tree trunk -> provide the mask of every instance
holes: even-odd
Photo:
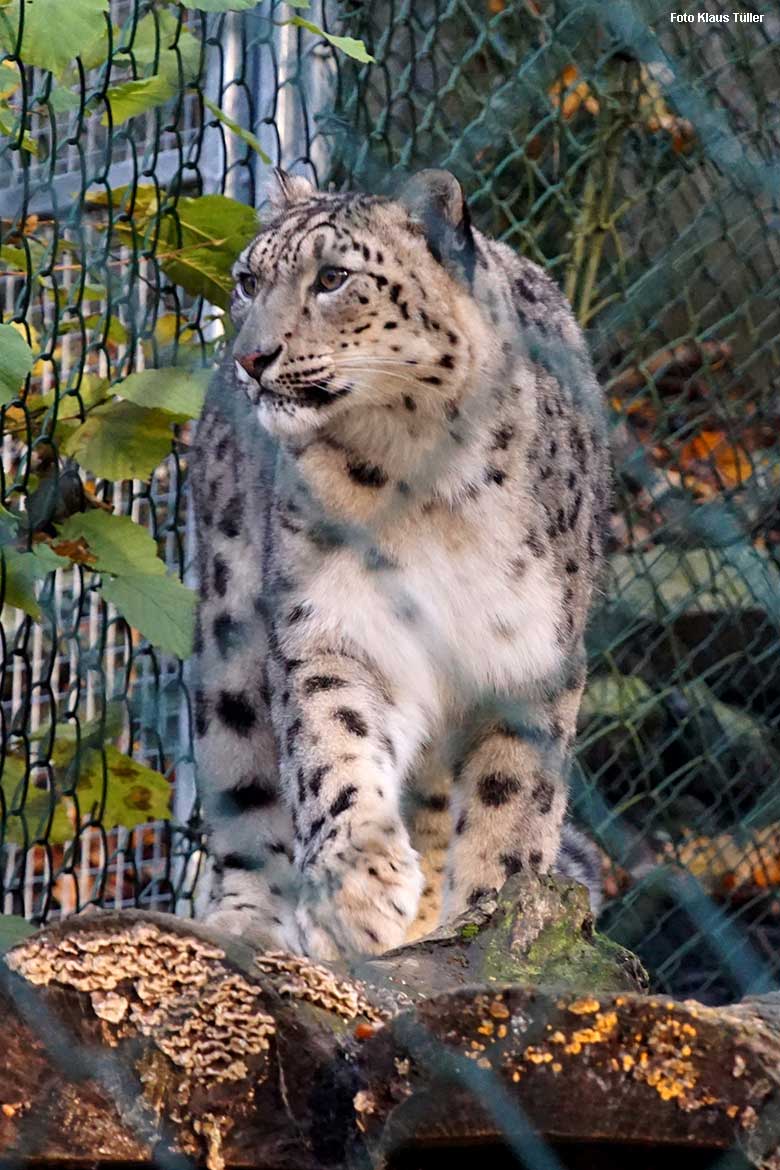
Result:
[[[780,1170],[780,999],[770,996],[719,1009],[644,995],[642,966],[627,952],[594,934],[582,890],[546,879],[516,878],[452,926],[417,943],[346,968],[288,955],[257,953],[242,943],[172,917],[142,912],[94,913],[45,929],[10,950],[0,965],[0,1153],[23,1165],[114,1166],[189,1158],[211,1170],[242,1166],[271,1169],[457,1166],[458,1151],[476,1141],[494,1146],[489,1165],[650,1167],[662,1150],[669,1170],[682,1149],[689,1165],[707,1165],[706,1153],[738,1148],[728,1165]]]

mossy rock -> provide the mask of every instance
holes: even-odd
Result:
[[[586,889],[578,884],[561,882],[551,876],[509,882],[499,894],[496,908],[481,940],[484,947],[483,975],[485,979],[575,990],[602,991],[647,990],[648,976],[635,955],[595,931]]]
[[[496,983],[580,991],[646,991],[648,975],[634,954],[596,932],[585,888],[551,876],[514,875],[497,894],[488,895],[464,915],[430,935],[379,958],[360,963],[354,973],[373,984],[381,984],[385,976],[395,993],[403,992],[413,1000],[447,989],[477,984]]]

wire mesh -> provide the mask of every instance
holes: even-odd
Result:
[[[221,192],[254,206],[266,167],[257,151],[214,115],[206,99],[251,133],[270,158],[336,184],[382,189],[401,172],[430,164],[451,168],[463,182],[477,223],[547,268],[565,290],[589,336],[610,408],[616,473],[609,570],[590,628],[591,679],[584,702],[572,804],[603,850],[607,933],[639,952],[661,990],[717,1001],[773,984],[780,969],[780,817],[778,788],[780,551],[777,364],[780,262],[777,173],[780,96],[780,19],[770,4],[744,3],[741,12],[761,19],[706,26],[692,2],[676,6],[694,22],[675,22],[659,3],[598,4],[563,0],[345,0],[316,15],[327,26],[366,42],[376,61],[360,66],[318,36],[285,22],[291,11],[274,0],[247,12],[164,11],[137,0],[114,7],[105,27],[110,52],[96,66],[85,60],[66,100],[48,73],[18,66],[17,124],[0,182],[5,320],[19,322],[37,357],[26,395],[5,409],[3,502],[28,513],[62,461],[51,448],[51,418],[35,410],[35,395],[52,393],[54,407],[85,415],[92,378],[116,380],[187,347],[208,363],[221,334],[220,309],[182,289],[166,264],[188,196]],[[103,600],[87,565],[49,577],[50,615],[37,622],[8,606],[3,611],[3,754],[23,764],[3,786],[2,908],[37,920],[97,903],[190,910],[202,848],[193,806],[188,687],[181,662],[154,649]],[[174,790],[170,818],[123,828],[105,824],[107,793],[71,818],[79,831],[63,841],[29,815],[32,792],[61,792],[52,728],[108,719],[118,710],[112,743],[163,774]],[[105,502],[147,524],[168,564],[186,578],[190,556],[186,511],[187,428],[149,482],[81,479],[93,507]],[[143,76],[150,54],[170,53],[182,83],[168,103],[118,124],[101,125],[118,85]],[[141,228],[133,209],[151,192],[156,206]],[[128,226],[117,248],[105,228],[112,214]],[[37,157],[24,149],[22,126],[40,142]],[[43,524],[64,505],[49,492]]]
[[[641,954],[661,989],[718,1001],[775,978],[780,968],[777,845],[778,616],[777,303],[778,16],[769,5],[746,4],[739,23],[728,5],[707,5],[709,14],[731,14],[729,24],[703,24],[693,3],[674,7],[693,21],[672,21],[668,5],[457,2],[354,5],[348,27],[374,45],[377,64],[364,69],[347,92],[338,159],[342,181],[378,185],[390,168],[450,167],[464,183],[478,224],[546,267],[566,291],[589,337],[610,407],[616,475],[609,572],[590,628],[590,683],[583,707],[573,805],[604,850],[609,903],[601,920],[609,933]],[[679,873],[692,874],[706,912],[701,907]]]
[[[279,3],[247,15],[172,12],[137,2],[113,4],[96,47],[64,78],[20,65],[6,36],[16,122],[34,134],[36,153],[24,149],[20,131],[4,141],[0,191],[2,222],[3,320],[15,322],[37,358],[24,392],[4,410],[3,505],[15,516],[30,517],[27,543],[56,533],[56,524],[77,508],[109,508],[147,527],[169,569],[187,578],[192,555],[184,498],[189,428],[177,426],[169,454],[149,479],[118,482],[79,473],[57,448],[53,426],[60,415],[84,421],[94,404],[95,386],[159,364],[171,365],[180,346],[208,361],[221,333],[220,310],[179,288],[164,270],[162,236],[176,245],[182,199],[219,192],[255,205],[258,154],[209,113],[204,98],[240,124],[253,127],[272,159],[282,162],[283,142],[303,141],[316,179],[317,133],[302,102],[303,80],[313,68],[327,68],[321,43],[295,29],[277,30]],[[0,910],[40,922],[94,905],[189,911],[200,857],[200,837],[194,805],[189,695],[183,664],[139,635],[102,596],[87,563],[51,572],[38,593],[41,611],[37,620],[12,604],[16,597],[7,590],[2,615],[3,655]],[[86,732],[161,773],[170,788],[169,816],[151,821],[137,814],[129,830],[109,807],[114,777],[108,768],[84,805],[84,760],[66,770],[57,746]],[[150,55],[156,76],[165,56],[184,84],[165,106],[111,126],[120,87],[149,75]],[[119,242],[109,230],[115,221],[128,225]],[[152,213],[139,222],[136,209],[151,206]]]

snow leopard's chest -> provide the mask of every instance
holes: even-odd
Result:
[[[436,702],[465,700],[488,689],[513,691],[551,675],[561,664],[561,650],[556,636],[561,610],[562,583],[524,546],[522,527],[508,516],[482,509],[470,516],[463,514],[408,523],[372,548],[347,546],[313,553],[306,536],[279,529],[279,559],[295,567],[295,604],[305,606],[319,632],[331,643],[350,643],[368,656],[404,695],[437,694]]]

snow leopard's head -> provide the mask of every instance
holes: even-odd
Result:
[[[495,328],[472,294],[475,265],[482,259],[459,183],[444,171],[425,171],[413,178],[397,200],[352,193],[318,193],[307,180],[276,172],[273,218],[241,255],[234,268],[235,284],[230,310],[238,332],[233,349],[237,376],[267,429],[281,435],[304,435],[346,412],[360,411],[370,420],[373,411],[395,410],[452,416],[463,386],[486,368]]]

